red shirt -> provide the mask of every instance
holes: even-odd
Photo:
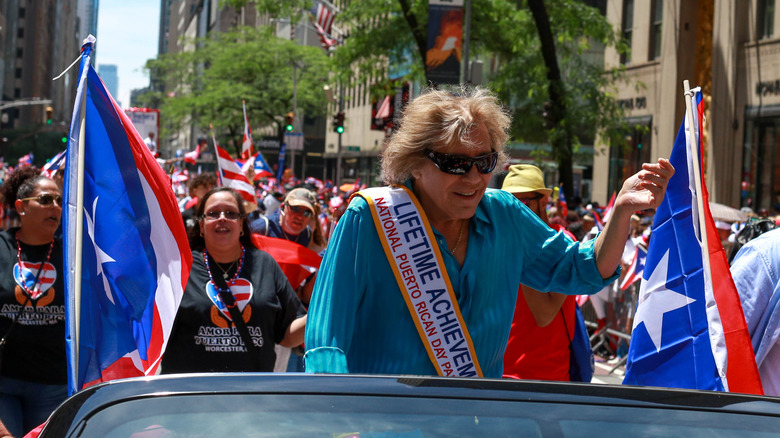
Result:
[[[539,327],[536,322],[524,297],[521,285],[518,291],[517,302],[504,359],[503,378],[569,381],[570,341],[574,334],[575,314],[575,295],[566,298],[561,309],[566,317],[565,324],[560,310],[553,321],[545,327]],[[553,230],[562,231],[576,241],[570,233],[560,226],[552,225]],[[569,333],[567,337],[566,327]]]

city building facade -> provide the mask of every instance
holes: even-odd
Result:
[[[60,74],[78,57],[81,40],[76,34],[76,0],[1,0],[0,5],[0,53],[0,106],[6,107],[0,111],[0,129],[18,129],[47,124],[47,118],[51,117],[52,125],[57,126],[69,123],[76,86],[77,68],[55,81],[51,79]]]
[[[113,96],[118,96],[118,86],[119,84],[118,69],[117,65],[113,64],[98,64],[97,69],[98,73],[104,84],[109,93]],[[120,105],[121,107],[121,102],[118,102]]]
[[[596,200],[604,203],[625,177],[639,170],[641,163],[670,155],[677,132],[684,117],[683,81],[688,80],[691,87],[700,86],[705,100],[705,115],[703,149],[705,180],[711,200],[735,207],[749,206],[757,212],[765,208],[770,214],[777,208],[780,191],[780,175],[778,163],[778,147],[780,143],[780,41],[776,30],[780,15],[774,0],[748,0],[737,2],[729,0],[609,0],[606,16],[621,32],[631,48],[630,54],[622,57],[613,49],[605,52],[605,68],[614,68],[622,64],[633,81],[619,88],[618,95],[630,121],[643,127],[628,135],[624,144],[597,147],[594,156],[593,194]]]

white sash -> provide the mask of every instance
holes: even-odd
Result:
[[[412,192],[404,186],[374,187],[355,194],[362,197],[369,203],[379,237],[402,294],[431,361],[440,376],[483,377],[469,333],[464,322],[434,234],[421,206]]]

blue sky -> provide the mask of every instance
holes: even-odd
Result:
[[[160,0],[101,0],[99,4],[97,38],[95,47],[97,58],[97,67],[101,64],[116,64],[118,68],[118,96],[113,96],[125,107],[129,106],[130,90],[149,86],[149,76],[142,70],[146,60],[157,57],[159,30]]]

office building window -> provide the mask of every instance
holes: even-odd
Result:
[[[621,54],[621,64],[629,64],[631,61],[631,54],[633,26],[634,2],[633,0],[624,0],[623,5],[622,30],[622,36],[630,51]]]
[[[752,118],[746,117],[745,128],[745,140],[743,146],[743,156],[740,206],[749,206],[757,213],[762,209],[766,209],[769,214],[773,214],[780,206],[780,173],[776,170],[780,169],[780,117],[776,116],[770,117]]]
[[[661,55],[662,27],[663,0],[653,0],[651,8],[651,22],[650,37],[649,60],[653,60],[660,59]]]
[[[758,12],[757,21],[758,39],[773,38],[774,30],[775,0],[759,0],[757,11]]]
[[[626,136],[625,141],[618,144],[612,144],[610,150],[608,185],[609,195],[620,190],[624,180],[628,178],[642,169],[642,164],[646,162],[651,162],[651,120],[649,119],[629,124],[640,125],[629,134],[631,135]]]

